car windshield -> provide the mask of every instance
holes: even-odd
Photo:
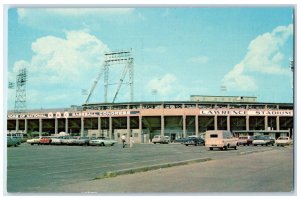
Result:
[[[266,139],[266,137],[261,135],[259,136],[255,136],[254,139],[257,140],[261,140]]]

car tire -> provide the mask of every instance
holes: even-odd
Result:
[[[101,144],[100,142],[100,146],[104,146],[106,145],[102,142]]]
[[[213,150],[213,148],[211,147],[209,147],[209,150]]]

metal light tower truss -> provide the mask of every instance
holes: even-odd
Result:
[[[130,50],[128,51],[118,51],[107,53],[104,54],[105,58],[105,60],[97,77],[93,84],[93,85],[87,98],[85,103],[88,103],[91,96],[94,91],[94,90],[102,75],[104,75],[104,102],[108,102],[108,89],[109,85],[113,85],[115,83],[109,83],[109,70],[111,66],[116,65],[125,65],[122,73],[118,83],[117,84],[117,89],[113,98],[112,103],[114,103],[116,99],[122,85],[124,84],[128,84],[130,88],[130,101],[133,101],[134,95],[134,67],[133,62],[132,51]],[[128,83],[124,83],[124,79],[125,79],[128,72],[128,79],[129,79]]]
[[[21,68],[23,69],[20,69],[18,74],[16,77],[16,92],[15,103],[15,107],[14,109],[16,113],[18,113],[25,112],[26,108],[26,91],[27,73],[26,68]]]

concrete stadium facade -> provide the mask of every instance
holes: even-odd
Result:
[[[133,134],[136,143],[146,143],[150,142],[154,135],[168,135],[173,140],[191,135],[202,135],[208,130],[228,130],[245,135],[268,134],[275,138],[284,135],[293,136],[294,119],[293,114],[293,104],[287,103],[227,102],[209,102],[187,101],[172,101],[168,102],[141,102],[119,103],[101,103],[85,104],[79,107],[64,109],[34,110],[29,110],[25,113],[21,113],[7,112],[7,127],[8,133],[25,133],[38,132],[40,136],[57,134],[60,132],[64,132],[74,135],[99,137],[97,136],[105,136],[120,140],[121,134],[126,134],[128,139]]]

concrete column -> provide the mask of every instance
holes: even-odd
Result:
[[[69,129],[68,126],[68,121],[69,121],[67,117],[65,120],[65,132],[68,133],[69,132],[68,129]]]
[[[227,129],[229,132],[231,128],[230,125],[230,115],[228,115],[227,118]]]
[[[249,131],[249,116],[247,114],[246,119],[246,130]]]
[[[53,119],[55,120],[55,134],[58,134],[58,119],[57,118]]]
[[[39,137],[43,136],[42,135],[42,125],[43,127],[42,123],[42,120],[43,119],[39,118]]]
[[[139,133],[141,137],[141,143],[145,143],[144,138],[144,133],[142,133],[142,117],[140,114],[139,119]]]
[[[198,119],[199,121],[199,117],[197,114],[195,117],[195,134],[198,135],[199,131],[199,122]]]
[[[28,121],[29,120],[25,119],[25,128],[24,133],[26,133],[27,135],[28,131]]]
[[[164,133],[164,128],[165,124],[164,119],[164,115],[162,115],[161,118],[161,134],[163,137]]]
[[[98,131],[100,137],[101,134],[101,117],[98,117]]]
[[[112,138],[112,117],[109,117],[109,137]]]
[[[128,115],[127,118],[127,134],[128,142],[129,144],[129,139],[131,135],[130,121],[130,117]]]
[[[264,122],[265,126],[265,130],[268,130],[268,116],[265,116]]]
[[[217,130],[218,130],[217,116],[216,114],[214,117],[214,129]]]
[[[187,137],[186,126],[186,115],[183,115],[183,120],[182,118],[183,122],[183,137]]]
[[[19,119],[16,119],[16,126],[15,129],[17,133],[19,130]]]
[[[280,130],[280,123],[279,116],[277,116],[276,119],[276,130]]]
[[[81,137],[85,136],[84,135],[84,117],[81,117]]]

